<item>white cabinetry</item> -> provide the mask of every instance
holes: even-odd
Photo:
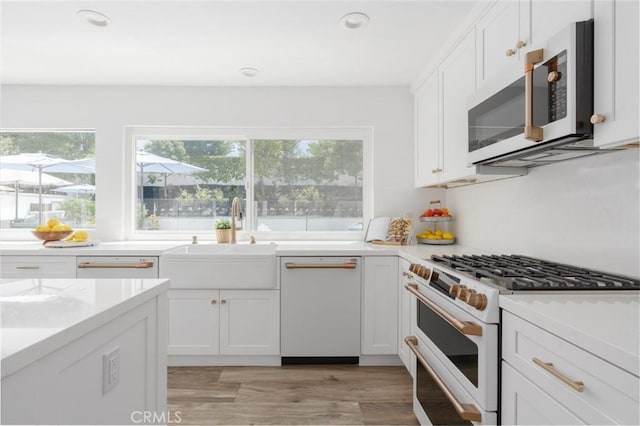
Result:
[[[639,20],[639,1],[615,0],[594,2],[595,27],[595,44],[594,48],[595,64],[594,77],[595,83],[594,112],[606,121],[594,125],[594,143],[598,146],[608,147],[640,141],[640,118],[639,101],[640,97],[639,78],[640,47]]]
[[[361,353],[366,354],[376,355],[383,354],[398,354],[398,258],[395,256],[365,257],[364,265],[363,308]]]
[[[503,360],[502,390],[503,424],[613,424],[640,424],[640,382],[638,377],[504,310],[503,310],[502,356]]]
[[[279,290],[170,290],[169,295],[169,355],[279,355]]]
[[[529,19],[530,3],[524,0],[501,0],[496,3],[480,20],[477,24],[477,50],[478,54],[477,67],[477,80],[479,88],[484,82],[502,74],[514,75],[522,71],[521,50],[529,43],[530,31]]]
[[[583,421],[560,404],[550,395],[543,391],[505,362],[502,362],[502,423],[510,425],[530,424],[543,425],[583,425]]]
[[[523,73],[525,52],[543,46],[547,40],[573,22],[582,21],[592,18],[592,0],[557,1],[541,0],[500,0],[479,20],[476,26],[477,32],[477,49],[478,53],[477,68],[477,76],[478,88],[486,82],[496,78],[514,79]],[[504,81],[505,86],[510,81]]]
[[[413,376],[415,366],[411,357],[412,353],[408,346],[404,343],[404,338],[412,335],[411,331],[412,317],[412,300],[411,293],[403,287],[410,282],[411,273],[409,272],[410,262],[401,258],[399,261],[399,280],[400,284],[398,287],[399,309],[398,322],[399,327],[398,344],[398,354],[401,360],[409,372]]]
[[[442,168],[441,147],[439,134],[440,124],[439,98],[438,81],[438,71],[432,73],[422,85],[415,93],[415,125],[416,129],[415,144],[415,187],[422,187],[439,184],[439,173]]]
[[[46,256],[0,256],[0,278],[76,278],[76,260],[75,256],[57,256],[50,255]]]
[[[476,29],[471,29],[448,56],[440,63],[436,71],[427,78],[415,91],[416,148],[415,187],[438,186],[449,187],[504,178],[511,176],[526,174],[526,169],[508,168],[491,168],[483,166],[468,166],[468,124],[467,99],[476,90]]]

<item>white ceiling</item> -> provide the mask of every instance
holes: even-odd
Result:
[[[263,1],[150,1],[25,1],[1,0],[1,80],[3,84],[160,85],[255,86],[343,86],[408,85],[414,80],[451,35],[451,30],[471,12],[479,0],[459,1],[414,0],[324,1],[315,0]],[[339,25],[340,17],[355,10],[370,15],[371,23],[362,30],[349,30]],[[79,9],[91,9],[107,14],[112,24],[105,28],[91,26],[76,15]],[[257,77],[249,78],[240,75],[238,69],[252,66],[261,70]]]

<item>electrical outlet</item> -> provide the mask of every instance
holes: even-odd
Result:
[[[103,394],[107,393],[117,385],[119,381],[119,347],[117,347],[108,353],[103,355]]]

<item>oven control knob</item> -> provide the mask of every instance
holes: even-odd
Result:
[[[420,275],[423,279],[428,280],[430,276],[431,272],[430,269],[427,268],[423,266],[420,267],[419,277]]]
[[[478,310],[482,311],[486,308],[487,304],[487,299],[486,295],[476,293],[475,290],[470,290],[465,299],[466,303],[471,306]]]
[[[455,284],[450,289],[450,294],[459,299],[464,300],[467,294],[467,287],[463,285],[459,285]]]

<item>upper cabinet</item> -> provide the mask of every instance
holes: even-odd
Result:
[[[526,169],[504,167],[494,168],[483,166],[470,166],[467,159],[468,125],[467,98],[476,90],[476,31],[472,29],[466,33],[462,39],[437,68],[415,91],[415,126],[416,130],[415,145],[415,187],[441,186],[451,187],[526,174]]]
[[[529,1],[519,0],[500,0],[479,21],[476,26],[477,32],[477,50],[478,54],[477,67],[477,82],[479,86],[496,75],[503,74],[515,74],[522,71],[523,67],[521,60],[523,56],[522,49],[529,43],[530,31],[530,6]]]
[[[591,0],[552,1],[548,0],[532,0],[530,6],[530,28],[529,43],[533,49],[543,45],[546,41],[567,27],[570,23],[575,22],[584,21],[593,18]]]
[[[608,1],[595,1],[594,8],[595,30],[595,44],[594,48],[595,64],[594,76],[595,82],[594,105],[594,116],[590,119],[594,124],[594,144],[601,147],[611,147],[640,141],[639,78],[639,38],[639,5],[638,1],[616,0]]]
[[[439,105],[438,72],[433,72],[414,94],[415,129],[415,183],[416,187],[421,187],[435,185],[439,184],[439,173],[442,167],[442,160],[440,154],[439,125]]]

